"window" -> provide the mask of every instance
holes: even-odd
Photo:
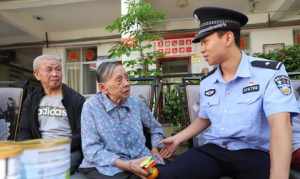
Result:
[[[97,47],[85,47],[83,48],[71,48],[66,50],[67,57],[65,68],[67,84],[72,88],[82,94],[92,94],[96,93],[96,72],[95,74],[96,69],[97,49]]]
[[[172,74],[185,73],[189,73],[190,71],[190,58],[188,57],[179,57],[175,58],[168,58],[160,59],[159,62],[159,67],[161,68],[162,72],[162,74]]]
[[[294,30],[294,44],[296,44],[300,45],[300,30],[298,29],[299,30]]]

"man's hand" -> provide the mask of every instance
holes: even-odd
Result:
[[[173,136],[166,138],[161,141],[161,143],[163,143],[165,147],[160,151],[160,155],[164,158],[170,158],[172,156],[176,149],[179,144],[178,140],[177,140],[176,136]]]

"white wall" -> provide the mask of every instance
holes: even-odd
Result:
[[[294,31],[295,27],[279,27],[277,28],[271,28],[257,29],[245,30],[245,32],[249,32],[250,42],[250,52],[252,53],[263,52],[263,44],[270,44],[279,43],[283,43],[286,45],[293,45],[293,29]]]
[[[43,52],[43,54],[54,55],[59,56],[64,62],[65,58],[65,47],[52,47],[48,48],[43,48],[42,54]]]
[[[108,43],[102,43],[97,45],[97,55],[100,56],[107,56],[108,54],[109,49],[113,47],[114,43],[112,42]]]
[[[88,29],[83,29],[71,31],[59,32],[49,32],[48,37],[50,41],[63,40],[77,39],[84,38],[102,37],[116,35],[118,34],[114,32],[112,33],[111,33],[107,31],[103,28],[92,28]]]

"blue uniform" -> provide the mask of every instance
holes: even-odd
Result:
[[[290,112],[293,114],[300,112],[286,72],[283,64],[249,56],[242,52],[242,58],[233,81],[226,82],[223,80],[220,68],[218,66],[215,71],[201,82],[200,87],[200,104],[199,117],[207,119],[211,122],[209,129],[202,135],[207,143],[212,143],[224,148],[231,150],[247,149],[269,150],[269,137],[270,127],[268,123],[268,117],[273,114],[281,112]]]
[[[201,120],[209,120],[211,124],[209,128],[202,134],[206,144],[189,149],[166,166],[159,166],[160,173],[158,179],[215,179],[224,176],[228,176],[240,179],[264,179],[269,178],[270,172],[270,156],[268,152],[270,140],[270,128],[268,118],[273,114],[284,112],[289,112],[293,115],[299,112],[295,97],[292,90],[290,81],[282,63],[248,56],[242,52],[242,57],[234,77],[229,81],[224,81],[222,75],[221,70],[219,66],[200,82],[200,106],[198,115]],[[200,21],[200,30],[192,42],[197,43],[216,32],[233,32],[235,40],[239,39],[236,33],[247,23],[248,19],[246,15],[233,10],[216,7],[210,7],[204,6],[195,10],[193,15]],[[210,42],[215,38],[208,38],[207,43],[203,43],[202,53],[209,56],[221,47]],[[238,46],[224,46],[224,50],[229,50],[236,55],[235,51]],[[225,37],[219,33],[217,43],[226,44],[222,41]],[[223,56],[223,59],[231,60],[232,59]],[[229,43],[228,39],[225,43]],[[221,53],[216,53],[217,56]]]

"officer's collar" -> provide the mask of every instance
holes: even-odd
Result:
[[[241,60],[236,73],[234,78],[232,79],[234,80],[238,78],[239,77],[244,78],[251,77],[251,73],[250,68],[251,64],[250,63],[247,55],[243,52],[241,52]],[[220,68],[220,65],[217,65],[217,69],[215,73],[215,77],[214,82],[224,82]]]
[[[249,77],[251,76],[251,72],[250,69],[251,65],[248,59],[248,57],[242,50],[241,55],[241,60],[237,71],[234,79],[238,78],[236,77],[240,77],[244,78]]]

